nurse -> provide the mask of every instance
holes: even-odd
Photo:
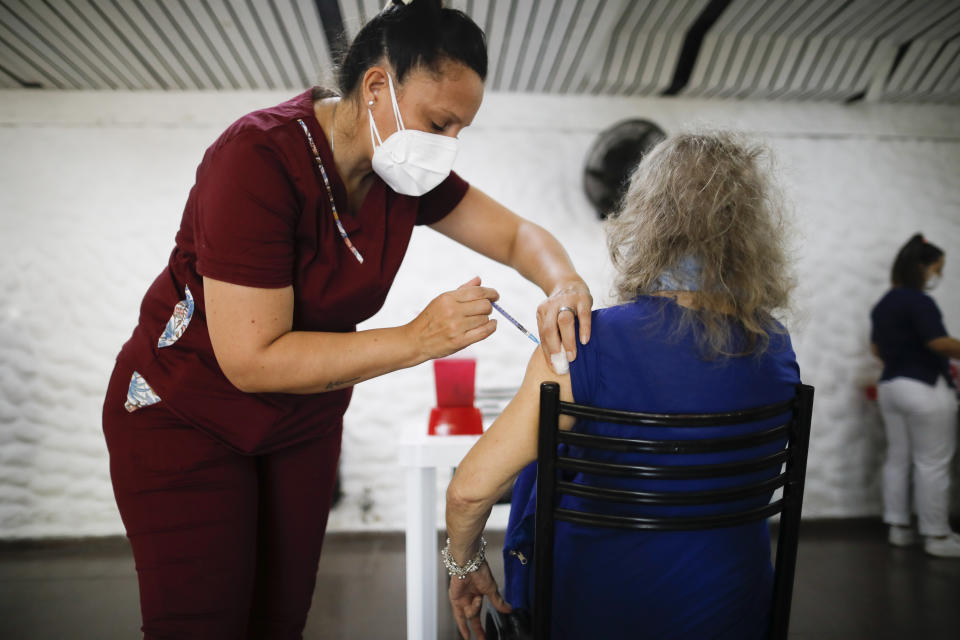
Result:
[[[145,638],[300,638],[307,616],[332,494],[344,415],[353,384],[455,352],[492,334],[497,324],[488,316],[498,293],[475,278],[433,299],[417,317],[397,327],[356,331],[356,325],[379,310],[404,256],[414,225],[427,225],[469,248],[512,267],[546,292],[537,315],[545,360],[571,361],[590,334],[591,295],[560,245],[547,231],[521,218],[451,172],[459,133],[474,120],[482,99],[488,63],[484,34],[466,15],[432,0],[394,1],[360,30],[345,57],[336,94],[316,89],[238,119],[212,144],[200,163],[169,262],[144,296],[138,326],[120,352],[105,400],[103,421],[116,499],[136,559]]]
[[[883,470],[884,522],[889,525],[888,542],[895,546],[909,546],[919,542],[918,529],[926,553],[934,556],[960,558],[960,535],[950,529],[949,514],[952,462],[956,446],[957,428],[957,397],[949,367],[949,358],[960,358],[960,342],[947,333],[938,304],[927,293],[940,281],[945,260],[944,251],[916,233],[898,252],[891,273],[892,286],[871,311],[873,352],[883,361],[883,370],[878,387],[878,399],[887,438],[887,452]],[[912,527],[912,511],[918,513],[917,530]]]

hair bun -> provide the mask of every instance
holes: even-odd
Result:
[[[396,7],[400,8],[415,5],[417,9],[426,9],[435,11],[439,11],[443,9],[443,0],[387,0],[383,10],[387,10]]]
[[[392,69],[394,81],[402,84],[407,73],[418,66],[434,72],[440,72],[442,63],[448,60],[462,64],[475,71],[482,81],[486,78],[488,65],[486,41],[482,30],[470,17],[461,11],[444,7],[442,0],[390,0],[383,9],[361,27],[343,56],[337,76],[341,95],[356,97],[356,90],[367,70],[386,61]]]

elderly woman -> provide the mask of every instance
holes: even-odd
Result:
[[[673,136],[656,147],[636,169],[619,213],[608,225],[608,244],[615,268],[618,305],[593,312],[591,341],[581,348],[567,375],[557,375],[539,355],[531,358],[520,391],[461,463],[447,491],[448,548],[444,552],[452,578],[449,594],[457,624],[466,639],[470,628],[484,638],[478,616],[484,595],[499,611],[529,610],[532,552],[539,386],[542,381],[558,381],[562,400],[628,410],[658,412],[726,412],[789,399],[800,379],[789,336],[772,314],[786,307],[791,283],[787,271],[779,207],[764,167],[765,150],[725,134]],[[556,531],[553,638],[727,638],[741,640],[765,636],[772,582],[769,533],[765,522],[705,531],[647,532],[587,529],[559,521]],[[492,505],[512,485],[514,492],[505,548],[506,601],[500,596],[488,566],[482,560],[482,531]],[[637,428],[568,420],[559,428],[624,435]],[[629,480],[619,486],[643,490],[648,480]],[[642,436],[671,439],[671,430],[662,428]],[[710,452],[710,462],[724,462],[729,454]],[[701,462],[688,453],[681,464]],[[573,482],[591,482],[577,475]]]

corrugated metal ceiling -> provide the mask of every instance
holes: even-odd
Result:
[[[455,0],[446,4],[467,12],[487,32],[490,56],[489,89],[504,91],[650,96],[655,95],[786,100],[960,102],[960,0]],[[332,81],[333,56],[328,42],[349,38],[382,7],[382,0],[0,0],[0,88],[33,87],[48,89],[295,89]]]

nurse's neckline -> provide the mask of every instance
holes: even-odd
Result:
[[[343,171],[343,157],[347,152],[342,151],[343,144],[338,145],[342,149],[338,152],[340,159],[339,163],[331,143],[331,137],[335,124],[333,120],[333,104],[341,98],[328,97],[313,101],[313,119],[315,124],[324,137],[323,141],[329,154],[333,157],[332,179],[339,183],[346,201],[345,213],[353,220],[357,217],[366,204],[376,183],[375,175],[368,160],[365,164],[370,170],[360,172],[354,171],[352,178],[344,178],[351,173]]]
[[[332,105],[329,97],[318,100],[312,100],[313,117],[306,115],[301,119],[313,135],[318,152],[327,172],[335,203],[338,208],[341,220],[348,232],[356,231],[360,222],[361,212],[365,210],[374,194],[377,181],[373,179],[376,175],[371,171],[366,183],[361,180],[350,185],[344,180],[341,166],[333,155],[328,132]],[[326,100],[328,107],[326,111],[320,108],[320,103]]]
[[[368,156],[364,153],[365,149],[358,151],[356,133],[351,134],[349,130],[344,131],[343,118],[347,109],[335,109],[342,99],[338,97],[327,97],[313,102],[313,113],[314,119],[325,136],[325,141],[334,161],[338,175],[349,193],[365,188],[364,182],[373,177],[372,165]],[[338,143],[335,151],[333,141],[335,135]],[[338,114],[340,118],[340,127],[335,119]]]

